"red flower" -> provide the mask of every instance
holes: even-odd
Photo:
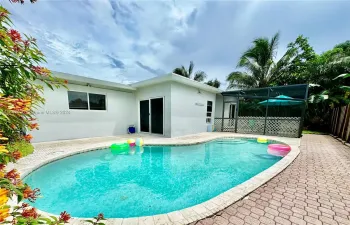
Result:
[[[8,179],[13,183],[11,184],[17,185],[21,184],[20,175],[16,169],[14,169],[6,173],[4,177]]]
[[[103,220],[104,220],[104,215],[105,214],[102,213],[98,214],[97,219],[98,221]]]
[[[26,141],[30,141],[33,137],[32,135],[28,134],[24,136],[24,138]]]
[[[43,76],[49,76],[50,74],[50,70],[49,70],[46,68],[38,66],[32,66],[32,68],[31,68],[34,72]]]
[[[8,15],[8,12],[1,12],[0,14],[0,18],[2,18]]]
[[[11,29],[8,33],[8,34],[12,40],[14,42],[21,41],[21,36],[19,32],[13,29]]]
[[[24,47],[28,47],[30,45],[30,41],[29,40],[25,40],[24,42],[23,40],[23,44],[26,46]]]
[[[33,124],[29,124],[30,129],[38,129],[39,127],[38,123],[31,123]]]
[[[6,173],[5,178],[12,179],[19,179],[20,177],[19,173],[18,172],[16,169],[12,169],[12,170]]]
[[[21,47],[19,45],[15,44],[13,47],[13,51],[16,53],[18,53],[22,51]]]
[[[65,211],[60,213],[59,221],[66,223],[68,223],[68,221],[69,221],[71,217],[70,214],[69,214]]]
[[[30,202],[34,202],[40,194],[40,189],[36,188],[33,190],[28,186],[24,189],[23,194],[23,196],[24,198],[29,200]]]
[[[35,208],[30,208],[32,209],[24,209],[22,213],[21,214],[23,217],[28,218],[33,218],[35,219],[39,217],[39,215],[36,210]]]
[[[22,203],[22,206],[20,207],[25,208],[29,207],[29,204],[25,203]]]
[[[12,152],[12,157],[17,160],[19,160],[22,156],[21,152],[17,150],[13,151],[15,152]]]

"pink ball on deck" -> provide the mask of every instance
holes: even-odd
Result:
[[[135,142],[131,143],[130,142],[129,146],[132,147],[136,146]]]

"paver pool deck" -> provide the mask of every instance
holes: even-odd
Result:
[[[192,225],[197,224],[279,224],[350,224],[350,148],[330,136],[322,135],[304,135],[301,140],[300,153],[296,159],[284,170],[266,183],[243,198],[207,218],[191,223]],[[116,137],[106,137],[98,139],[86,139],[35,144],[36,153],[23,159],[18,166],[20,167],[22,172],[30,172],[31,163],[34,159],[55,158],[67,151],[83,149],[87,146],[94,147],[111,144],[116,141]],[[119,220],[109,221],[105,224],[123,225],[127,224],[173,224],[169,218],[164,218],[164,223],[160,221],[154,221],[155,217],[151,221],[131,220]],[[185,143],[199,141],[209,134],[200,134],[196,136],[183,137],[177,140],[173,139],[175,143]],[[156,138],[159,144],[165,143],[170,144],[166,138]],[[144,136],[144,140],[154,141],[154,136]],[[128,136],[118,138],[125,140]],[[215,134],[221,136],[225,134]],[[72,224],[82,224],[73,222]]]
[[[311,224],[337,224],[341,225],[350,224],[350,148],[344,145],[330,136],[322,135],[303,135],[301,142],[300,154],[286,169],[268,182],[251,193],[245,198],[237,202],[211,217],[192,223],[200,225],[218,224],[222,225],[231,224],[237,224],[241,225],[246,224]]]

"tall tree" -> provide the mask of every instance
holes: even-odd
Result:
[[[206,84],[213,87],[219,88],[221,86],[221,82],[216,78],[211,80],[210,80],[205,83]]]
[[[284,55],[277,61],[276,60],[277,51],[280,33],[276,33],[271,39],[264,37],[255,39],[252,46],[242,54],[236,67],[244,70],[242,71],[237,71],[230,73],[227,77],[227,81],[229,82],[228,89],[236,85],[243,85],[247,87],[264,87],[278,84],[282,85],[296,82],[294,80],[286,79],[292,72],[298,71],[308,57],[312,57],[314,53],[312,48],[308,44],[307,39],[300,35],[295,42],[290,44]]]
[[[192,79],[192,75],[194,67],[194,64],[191,60],[190,63],[188,70],[183,66],[179,67],[174,69],[173,72],[174,73],[178,75],[186,77]],[[205,72],[201,71],[196,71],[198,72],[195,72],[193,79],[199,82],[203,82],[207,76]]]

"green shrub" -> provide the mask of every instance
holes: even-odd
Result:
[[[33,153],[34,149],[33,145],[30,143],[24,140],[20,140],[20,141],[13,142],[8,144],[7,147],[8,150],[12,152],[16,150],[19,150],[21,153],[23,158],[24,157],[28,155]]]

